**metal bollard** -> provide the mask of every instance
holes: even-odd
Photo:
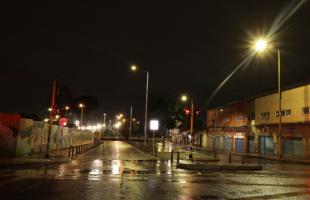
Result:
[[[193,156],[192,151],[189,156],[189,158],[193,163]]]
[[[180,156],[180,152],[178,150],[177,155],[177,164],[179,164]]]
[[[243,154],[242,156],[242,165],[246,164],[245,163],[245,158]]]
[[[170,157],[171,163],[173,163],[173,154],[174,152],[175,151],[171,150],[171,159]]]
[[[68,157],[72,156],[71,155],[71,145],[68,150]]]
[[[216,160],[217,156],[217,151],[218,150],[214,149],[214,157]]]
[[[232,156],[230,151],[229,153],[229,156],[228,159],[230,165],[232,161]]]

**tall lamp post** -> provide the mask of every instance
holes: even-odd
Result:
[[[70,108],[71,107],[67,106],[65,107],[66,113],[66,117],[68,117],[68,112]]]
[[[277,143],[278,143],[278,155],[281,159],[282,155],[282,100],[281,81],[281,70],[280,53],[280,49],[277,49],[277,59],[278,77],[278,109],[279,121],[278,125],[279,131],[279,135]],[[255,42],[255,46],[254,47],[256,52],[259,53],[264,52],[268,47],[268,43],[267,41],[263,39],[260,39]]]
[[[129,140],[130,140],[132,133],[132,122],[133,118],[132,120],[133,111],[133,107],[131,105],[130,107],[130,117],[129,121],[130,119],[129,126]]]
[[[106,118],[107,114],[105,113],[103,114],[104,118],[103,121],[104,129],[106,129]]]
[[[190,111],[191,116],[190,121],[190,131],[191,139],[194,133],[194,101],[191,99],[190,103],[191,107],[191,113]],[[182,95],[181,98],[181,99],[183,102],[187,102],[188,101],[188,97],[186,95]]]
[[[146,89],[145,100],[145,108],[144,125],[144,145],[146,149],[147,137],[147,130],[148,114],[148,101],[149,85],[149,71],[147,70],[145,70],[146,74],[146,86],[145,91]],[[132,72],[133,71],[137,71],[137,66],[133,65],[131,67]]]
[[[83,123],[83,119],[84,115],[83,117],[84,113],[84,110],[85,106],[82,102],[81,104],[80,102],[79,107],[81,110],[80,123],[82,127]]]

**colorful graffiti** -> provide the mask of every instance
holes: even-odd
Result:
[[[19,135],[18,133],[17,139],[16,154],[17,156],[34,153],[43,152],[46,150],[48,133],[49,129],[49,125],[43,122],[39,122],[26,119],[21,119],[20,128]],[[54,150],[67,148],[73,145],[77,145],[89,143],[93,142],[93,134],[91,131],[83,130],[79,130],[72,128],[65,127],[53,125],[51,130],[50,143],[50,150]]]
[[[19,156],[41,152],[45,152],[47,145],[47,140],[49,129],[49,124],[42,122],[34,121],[31,119],[24,119],[19,117],[21,116],[14,114],[6,114],[0,113],[0,156]],[[94,140],[98,140],[96,137],[96,133],[86,130],[82,130],[54,125],[53,125],[51,130],[50,143],[50,150],[54,150],[67,148],[73,145],[79,145],[93,142]]]

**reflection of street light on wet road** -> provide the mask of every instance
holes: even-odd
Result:
[[[81,114],[80,125],[83,125],[83,116],[84,112],[83,114],[85,106],[82,102],[81,104],[80,102],[79,107],[81,110]]]

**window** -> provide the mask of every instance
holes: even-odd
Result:
[[[285,110],[282,110],[281,112],[281,116],[285,116]]]
[[[261,113],[261,118],[264,119],[269,119],[270,117],[270,113],[268,112],[264,112],[266,113]]]
[[[236,117],[236,121],[243,121],[243,117],[244,116],[240,115]]]
[[[303,108],[303,112],[306,116],[306,114],[310,114],[310,107],[305,107]]]
[[[282,110],[281,112],[281,116],[290,116],[291,114],[291,109],[286,109],[288,110]],[[279,117],[279,111],[276,111],[276,117]]]

